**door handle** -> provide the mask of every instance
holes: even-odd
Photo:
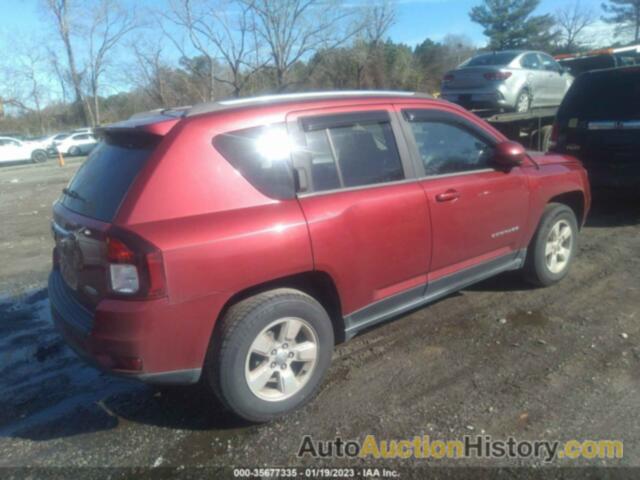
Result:
[[[459,198],[460,197],[460,193],[454,189],[450,189],[443,193],[437,194],[435,198],[439,202],[444,202],[453,201]]]

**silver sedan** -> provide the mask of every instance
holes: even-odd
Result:
[[[515,50],[504,51],[481,54],[471,58],[444,76],[441,91],[441,98],[461,105],[467,108],[511,110],[524,113],[535,107],[543,107],[558,106],[573,81],[573,77],[549,55],[543,52]]]

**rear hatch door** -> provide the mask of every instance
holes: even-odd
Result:
[[[54,206],[52,229],[56,245],[55,252],[59,271],[67,288],[78,301],[93,310],[98,302],[108,294],[108,282],[106,256],[106,241],[108,232],[119,208],[133,182],[147,163],[162,137],[148,132],[120,130],[108,131],[103,132],[103,139],[79,169]]]
[[[640,163],[640,68],[602,71],[596,74],[587,74],[579,77],[568,93],[558,113],[558,122],[563,136],[561,144],[566,152],[576,155],[586,164],[597,164],[621,168],[631,164]]]

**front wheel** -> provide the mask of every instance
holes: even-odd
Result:
[[[311,399],[318,389],[330,365],[334,341],[332,324],[325,310],[316,300],[302,292],[291,289],[277,289],[248,298],[232,306],[221,320],[222,324],[217,327],[205,366],[205,380],[226,406],[241,417],[253,422],[264,422],[285,414],[303,405]]]
[[[558,282],[566,276],[577,250],[577,242],[578,228],[576,216],[572,209],[563,204],[551,203],[546,207],[539,226],[530,246],[525,267],[526,278],[532,283],[541,286],[547,286]]]

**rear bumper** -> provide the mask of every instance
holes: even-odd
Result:
[[[508,91],[501,88],[473,89],[448,89],[444,88],[441,93],[440,97],[445,100],[458,104],[466,108],[513,108],[515,103],[515,98],[511,98]]]
[[[632,189],[640,188],[640,166],[631,168],[609,168],[597,165],[590,165],[586,164],[585,168],[589,173],[589,179],[593,188],[603,188]]]
[[[103,300],[93,312],[77,301],[57,270],[50,273],[48,285],[52,319],[65,340],[76,353],[87,362],[105,371],[154,384],[193,384],[199,380],[204,359],[214,319],[198,316],[198,307],[191,304],[171,306],[166,299],[147,301],[131,301]]]
[[[608,169],[602,169],[585,167],[589,173],[589,179],[593,188],[618,188],[628,190],[640,188],[640,171],[637,169],[632,170],[630,169],[626,174],[624,170],[615,172]]]

